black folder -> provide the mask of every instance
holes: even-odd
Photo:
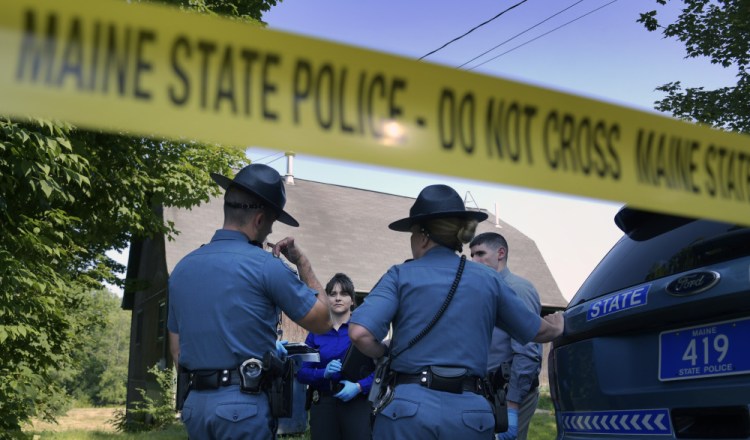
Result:
[[[351,343],[343,359],[341,374],[344,379],[353,382],[359,381],[372,373],[376,369],[375,361],[361,352]]]

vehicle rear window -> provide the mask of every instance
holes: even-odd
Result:
[[[663,277],[744,256],[750,255],[750,228],[704,220],[674,222],[674,218],[664,218],[663,220],[657,219],[625,235],[610,251],[594,270],[571,301],[570,306],[576,305],[615,291]]]

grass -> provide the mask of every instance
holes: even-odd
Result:
[[[60,418],[57,425],[40,422],[36,422],[25,429],[24,433],[32,435],[34,440],[187,440],[187,435],[182,425],[176,424],[164,431],[130,434],[116,432],[113,427],[108,421],[116,408],[74,408],[65,416]],[[554,440],[557,433],[553,408],[547,387],[541,387],[538,410],[533,417],[529,431],[528,440]],[[309,440],[309,432],[301,435],[284,435],[279,437],[284,440]]]

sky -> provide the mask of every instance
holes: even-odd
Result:
[[[654,88],[671,81],[681,81],[684,86],[713,88],[734,84],[734,72],[712,65],[706,59],[686,59],[683,45],[646,29],[636,21],[641,13],[655,8],[667,22],[677,16],[681,2],[672,0],[664,7],[651,0],[471,0],[462,2],[443,0],[282,0],[262,17],[272,29],[417,59],[494,17],[501,15],[423,60],[514,81],[594,99],[653,113],[653,103],[662,96]],[[622,203],[533,190],[493,183],[384,168],[298,154],[294,163],[294,175],[299,178],[366,189],[416,198],[420,190],[429,184],[444,183],[453,186],[470,206],[486,209],[534,240],[565,298],[570,300],[591,271],[622,234],[612,220]],[[250,146],[247,154],[254,162],[267,163],[284,175],[287,167],[282,152]],[[114,257],[123,263],[127,262],[127,251]],[[512,251],[509,266],[513,269]]]
[[[733,72],[711,65],[706,59],[685,59],[684,46],[676,41],[663,39],[660,33],[647,31],[637,20],[640,13],[656,8],[664,19],[676,18],[681,3],[673,0],[664,8],[654,1],[610,0],[513,0],[509,1],[385,0],[283,0],[262,17],[273,29],[417,59],[505,11],[502,15],[422,60],[493,76],[595,99],[653,113],[653,103],[662,96],[654,89],[664,83],[679,80],[686,86],[719,87],[733,83]],[[443,182],[452,186],[474,206],[487,209],[534,240],[546,261],[564,297],[570,299],[597,263],[622,235],[612,219],[623,203],[589,199],[467,179],[459,179],[297,155],[293,173],[299,178],[415,197],[424,186]],[[269,163],[283,173],[286,169],[285,160],[279,152],[250,147],[247,155],[256,162]]]

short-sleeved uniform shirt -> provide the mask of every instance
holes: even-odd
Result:
[[[267,351],[275,349],[276,331],[280,309],[293,321],[301,319],[311,310],[316,301],[316,291],[307,287],[285,263],[268,252],[248,242],[248,237],[239,231],[221,229],[216,231],[211,242],[185,256],[176,266],[169,278],[169,305],[168,330],[180,336],[180,364],[191,370],[235,368],[248,358],[261,358]]]
[[[537,343],[522,344],[511,338],[508,333],[496,327],[493,331],[488,361],[488,370],[493,371],[499,368],[502,363],[507,362],[511,363],[511,374],[508,390],[507,399],[514,402],[522,402],[532,387],[535,378],[537,378],[540,371],[543,352],[541,344]],[[513,273],[506,267],[499,273],[508,285],[524,302],[528,308],[538,314],[541,314],[541,304],[539,295],[531,282]]]
[[[538,315],[530,311],[495,271],[484,265],[468,261],[454,297],[441,318],[430,332],[414,346],[396,357],[390,366],[394,371],[413,374],[430,365],[464,367],[473,375],[484,376],[487,370],[488,351],[492,330],[496,325],[507,330],[517,340],[530,341],[537,333],[541,323]],[[366,298],[363,304],[354,311],[350,321],[364,327],[380,341],[386,337],[391,321],[393,326],[391,354],[400,353],[417,334],[422,331],[437,313],[449,292],[459,265],[459,258],[452,250],[438,245],[418,259],[391,267]]]

